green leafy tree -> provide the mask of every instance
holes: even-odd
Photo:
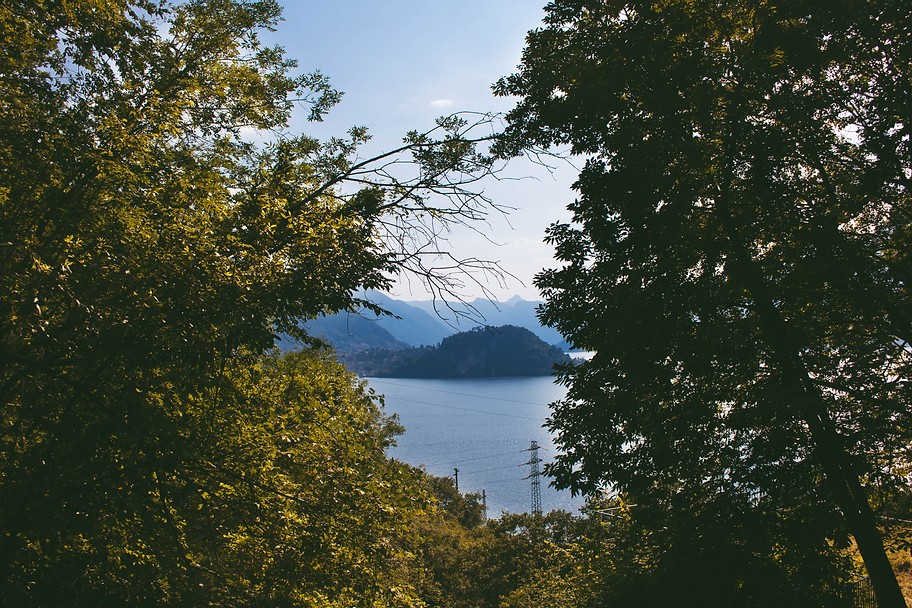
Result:
[[[351,578],[359,587],[328,592],[326,603],[356,604],[355,595],[392,599],[363,590],[373,566],[367,544],[385,516],[365,502],[388,506],[367,474],[339,446],[340,471],[320,515],[288,515],[325,525],[324,547],[300,562],[327,569],[308,591],[289,579],[302,573],[291,561],[297,541],[275,519],[280,500],[265,490],[296,482],[287,451],[275,471],[263,471],[255,435],[283,428],[283,420],[243,419],[243,407],[256,402],[253,376],[279,333],[299,334],[298,321],[358,305],[357,289],[385,287],[397,272],[412,271],[440,292],[497,267],[466,259],[464,275],[442,276],[425,251],[449,223],[477,220],[490,206],[470,185],[494,167],[479,147],[487,119],[444,118],[426,133],[409,133],[399,148],[362,160],[357,151],[369,136],[362,127],[326,142],[287,132],[292,109],[301,105],[317,121],[341,96],[320,73],[300,74],[281,49],[262,46],[257,34],[278,22],[280,7],[272,0],[76,0],[71,2],[13,1],[0,6],[0,496],[0,596],[13,605],[192,604],[316,603],[314,594]],[[218,504],[205,544],[187,512],[203,491]],[[306,385],[325,391],[339,369],[310,368]],[[328,475],[327,456],[312,453],[312,464]],[[375,435],[351,422],[336,432]],[[285,415],[264,388],[271,415]],[[328,398],[361,402],[335,388]],[[216,565],[213,551],[237,559]],[[347,510],[361,504],[370,522]],[[229,590],[223,598],[211,590],[220,584]],[[231,595],[249,583],[250,596]],[[271,523],[254,523],[266,510]],[[248,439],[229,440],[241,428]]]
[[[560,373],[569,395],[557,404],[550,423],[564,452],[552,469],[560,484],[594,492],[608,484],[632,500],[695,514],[711,503],[731,520],[759,516],[759,525],[741,531],[745,542],[766,534],[801,552],[827,552],[830,540],[842,545],[846,530],[856,540],[882,606],[905,605],[885,555],[874,510],[886,495],[909,483],[901,472],[909,461],[912,432],[910,377],[910,173],[910,6],[903,2],[633,2],[561,0],[548,4],[546,26],[530,34],[519,72],[497,84],[499,93],[521,96],[500,153],[536,152],[567,144],[587,161],[578,179],[572,224],[553,225],[548,234],[564,267],[539,274],[537,281],[547,300],[541,316],[577,347],[597,352],[593,360]],[[764,501],[773,506],[763,518],[756,514]]]
[[[545,515],[503,514],[498,518],[482,522],[466,517],[467,513],[478,513],[477,495],[458,497],[451,480],[431,477],[431,482],[440,508],[427,511],[424,517],[417,519],[416,552],[427,576],[418,587],[430,605],[452,607],[512,608],[542,606],[587,606],[595,596],[591,591],[599,577],[589,566],[599,547],[587,537],[590,520],[556,510]]]
[[[306,352],[235,362],[227,367],[219,382],[202,394],[189,396],[174,412],[165,454],[127,443],[131,436],[124,433],[97,439],[92,450],[98,456],[99,445],[119,444],[106,455],[110,462],[93,466],[94,484],[66,493],[57,512],[43,512],[43,521],[5,542],[4,602],[8,605],[117,605],[410,606],[422,603],[410,581],[418,568],[409,548],[411,522],[427,508],[430,494],[421,491],[421,477],[408,466],[386,458],[385,450],[401,427],[383,414],[379,404],[329,353]]]
[[[409,606],[422,604],[410,580],[417,564],[408,547],[410,522],[428,507],[430,496],[421,490],[419,474],[405,464],[387,458],[385,451],[402,428],[383,414],[378,399],[328,353],[305,353],[268,357],[253,365],[243,364],[227,373],[232,385],[215,389],[224,395],[205,396],[189,410],[186,438],[193,447],[182,466],[170,474],[163,499],[184,520],[187,567],[200,569],[201,586],[209,589],[208,599],[224,606],[247,602],[256,605]]]
[[[554,511],[541,515],[518,514],[512,515],[505,514],[501,519],[491,524],[501,538],[513,548],[512,560],[515,568],[511,588],[504,589],[499,608],[549,608],[590,606],[603,599],[594,593],[599,587],[601,574],[591,566],[602,555],[606,547],[596,541],[595,528],[599,522],[591,518],[572,515],[564,511]]]
[[[423,577],[416,583],[424,600],[431,606],[446,608],[467,608],[475,606],[496,607],[500,589],[497,583],[510,562],[501,559],[497,541],[492,529],[484,524],[479,496],[472,494],[464,495],[459,493],[452,479],[426,475],[425,482],[434,499],[435,507],[414,520],[412,549],[422,566]]]
[[[852,589],[849,583],[853,568],[851,555],[842,547],[820,541],[820,525],[811,525],[815,505],[782,507],[765,500],[756,503],[738,504],[728,496],[709,493],[701,497],[679,496],[673,505],[603,501],[591,511],[594,555],[589,561],[601,581],[594,594],[605,604],[640,603],[656,607],[667,606],[851,606]]]

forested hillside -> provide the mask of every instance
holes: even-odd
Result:
[[[302,325],[307,334],[324,342],[339,352],[352,352],[380,348],[394,350],[408,348],[409,344],[402,342],[377,322],[376,315],[361,313],[339,313],[313,320]],[[277,346],[284,351],[293,351],[302,348],[302,343],[283,335],[277,342]]]
[[[479,327],[471,331],[458,333],[443,340],[438,346],[407,349],[380,349],[343,353],[342,358],[351,369],[364,376],[385,377],[438,378],[500,377],[519,376],[541,376],[553,374],[555,365],[571,363],[570,357],[557,347],[546,344],[527,329],[511,326],[496,327]]]
[[[546,326],[539,321],[537,314],[541,301],[531,301],[515,296],[505,301],[495,301],[485,298],[477,298],[467,302],[414,301],[406,302],[412,306],[423,310],[440,318],[453,329],[453,333],[471,330],[476,325],[498,326],[511,325],[530,330],[546,343],[555,345],[564,342],[563,337],[554,328]]]

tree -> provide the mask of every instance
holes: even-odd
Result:
[[[497,84],[499,93],[521,96],[499,150],[505,156],[565,143],[587,159],[576,186],[580,198],[570,206],[574,223],[551,226],[549,236],[564,267],[541,273],[536,281],[547,299],[541,316],[577,347],[598,352],[590,362],[561,371],[569,392],[549,421],[564,452],[552,469],[560,484],[592,492],[607,485],[638,501],[680,510],[724,498],[732,514],[762,498],[777,506],[760,529],[778,528],[785,541],[810,547],[842,538],[843,525],[858,543],[882,607],[905,605],[883,550],[871,499],[909,482],[900,474],[910,457],[910,298],[909,215],[910,144],[909,5],[901,2],[665,2],[562,0],[547,5],[546,27],[530,34],[519,72]],[[796,531],[779,514],[804,518]]]
[[[360,161],[357,150],[370,137],[362,127],[326,142],[287,132],[291,110],[303,105],[317,121],[341,96],[320,73],[300,74],[281,49],[262,46],[257,32],[275,25],[281,13],[275,1],[207,0],[79,0],[65,3],[15,1],[0,7],[0,326],[0,575],[6,586],[22,583],[21,604],[58,603],[34,586],[30,572],[65,589],[72,603],[125,603],[99,586],[115,561],[127,570],[116,589],[136,588],[130,603],[191,601],[182,591],[163,596],[176,579],[160,574],[168,568],[213,567],[197,557],[159,552],[166,536],[181,547],[183,526],[169,508],[151,511],[175,472],[210,459],[189,440],[214,420],[231,420],[245,367],[256,367],[279,333],[298,333],[299,320],[358,306],[357,289],[386,287],[396,272],[413,271],[439,291],[460,281],[425,262],[440,232],[453,222],[472,222],[492,207],[470,185],[494,167],[483,151],[487,118],[443,118],[430,131],[407,134],[401,147]],[[465,259],[463,280],[497,267]],[[122,533],[125,550],[114,556],[112,537]],[[202,489],[214,496],[223,483],[214,474],[206,479],[218,487]],[[325,369],[309,380],[315,388],[325,386]],[[226,443],[223,450],[245,447]]]
[[[384,450],[400,427],[383,415],[376,401],[328,353],[304,352],[230,367],[217,388],[185,403],[167,456],[131,453],[125,437],[118,437],[121,451],[109,453],[107,466],[94,466],[95,476],[110,475],[113,479],[98,479],[90,491],[68,494],[59,512],[47,512],[34,528],[19,531],[20,539],[30,532],[35,539],[27,546],[8,542],[5,602],[9,605],[289,605],[414,605],[420,601],[409,583],[415,565],[407,550],[410,523],[425,507],[429,496],[420,491],[420,476],[405,465],[386,458]]]
[[[416,549],[427,577],[421,582],[422,596],[430,605],[452,607],[478,607],[591,606],[596,577],[589,565],[601,548],[587,538],[591,521],[559,510],[542,515],[503,513],[499,518],[484,522],[479,519],[480,507],[477,494],[459,496],[451,479],[428,477],[440,508],[428,511],[425,517],[417,519]]]
[[[593,592],[600,584],[599,572],[592,568],[592,562],[598,559],[606,547],[592,540],[598,523],[591,518],[575,516],[563,511],[553,511],[545,514],[504,514],[501,519],[491,524],[501,537],[505,536],[514,553],[511,557],[516,569],[511,590],[507,588],[500,602],[501,608],[568,607],[599,605],[597,600],[602,600]]]
[[[409,606],[422,604],[411,582],[418,565],[410,551],[410,523],[427,508],[431,495],[422,491],[420,474],[405,464],[388,458],[385,451],[403,428],[383,413],[380,400],[327,352],[305,352],[267,358],[228,371],[234,390],[230,396],[203,398],[188,409],[186,438],[193,448],[179,467],[162,475],[159,482],[163,498],[182,521],[188,570],[198,568],[206,601],[224,605],[362,605]]]
[[[429,605],[450,608],[497,606],[505,571],[509,573],[512,564],[500,550],[500,543],[490,526],[485,525],[480,494],[460,494],[452,479],[425,474],[425,482],[434,497],[435,507],[414,520],[414,543],[412,547],[421,565],[421,577],[413,580],[421,592],[421,596]]]

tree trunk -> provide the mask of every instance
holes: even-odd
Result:
[[[815,453],[837,505],[844,515],[847,525],[857,544],[874,589],[879,608],[908,608],[886,554],[885,547],[865,490],[852,470],[851,463],[837,430],[828,412],[824,398],[810,377],[799,354],[800,350],[790,336],[786,323],[774,305],[762,273],[752,259],[723,197],[719,197],[718,208],[739,277],[755,304],[763,334],[772,350],[786,386],[794,399],[803,420],[808,424],[815,447]]]

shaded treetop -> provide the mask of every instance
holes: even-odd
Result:
[[[557,404],[551,423],[565,452],[552,469],[560,484],[593,491],[606,485],[671,509],[693,509],[721,499],[735,509],[754,509],[758,495],[808,523],[788,542],[808,548],[840,535],[836,508],[862,546],[870,540],[867,567],[891,576],[871,563],[879,541],[867,501],[907,483],[910,437],[910,260],[907,246],[912,229],[908,205],[911,162],[909,6],[900,2],[629,2],[568,0],[549,3],[545,27],[530,34],[519,72],[497,84],[499,93],[521,96],[499,151],[508,155],[566,144],[588,160],[577,181],[572,223],[553,226],[548,234],[564,267],[540,274],[537,281],[547,299],[542,316],[578,347],[598,352],[590,362],[563,372],[569,398]],[[773,512],[765,525],[778,526]]]

